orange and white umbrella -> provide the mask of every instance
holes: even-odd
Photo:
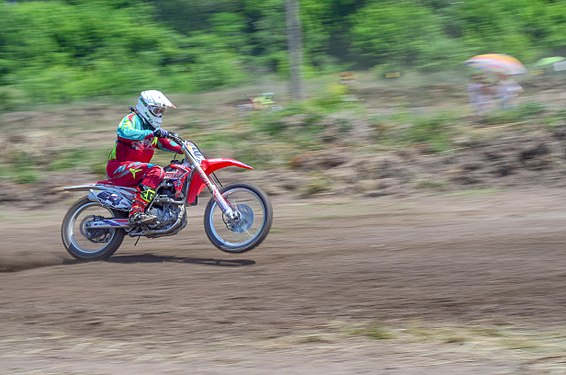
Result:
[[[515,75],[524,74],[528,72],[522,63],[517,59],[511,56],[503,54],[483,54],[472,57],[465,62],[466,65],[472,68],[488,72],[498,73],[502,73],[510,75]]]

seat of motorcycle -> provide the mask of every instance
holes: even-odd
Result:
[[[101,181],[97,181],[96,184],[107,185],[125,187],[135,187],[139,184],[138,183],[128,184],[119,184],[114,182],[110,180],[99,180]]]

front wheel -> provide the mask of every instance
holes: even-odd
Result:
[[[206,207],[204,219],[204,225],[207,236],[214,246],[223,251],[230,253],[242,253],[251,250],[262,242],[268,234],[272,224],[272,207],[269,197],[261,190],[255,186],[250,184],[239,183],[223,187],[220,192],[236,213],[236,219],[229,219],[223,212],[215,200],[211,199]]]
[[[92,201],[85,197],[81,199],[72,206],[66,214],[62,224],[61,233],[63,243],[69,254],[78,259],[85,260],[99,260],[106,259],[113,255],[122,243],[125,233],[124,229],[116,229],[96,228],[91,226],[91,223],[108,218],[123,218],[127,217],[127,213],[103,207],[99,202]]]

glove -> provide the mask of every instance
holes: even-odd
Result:
[[[166,130],[161,128],[158,128],[153,131],[154,136],[160,138],[167,138],[169,134],[170,133]]]

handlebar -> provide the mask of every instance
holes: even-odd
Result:
[[[184,139],[183,139],[176,133],[170,132],[167,137],[168,138],[180,144],[181,146],[184,142]]]
[[[185,140],[177,134],[172,132],[166,137],[176,142],[183,149],[186,159],[192,164],[200,164],[205,158],[203,154],[197,145],[190,141]]]

